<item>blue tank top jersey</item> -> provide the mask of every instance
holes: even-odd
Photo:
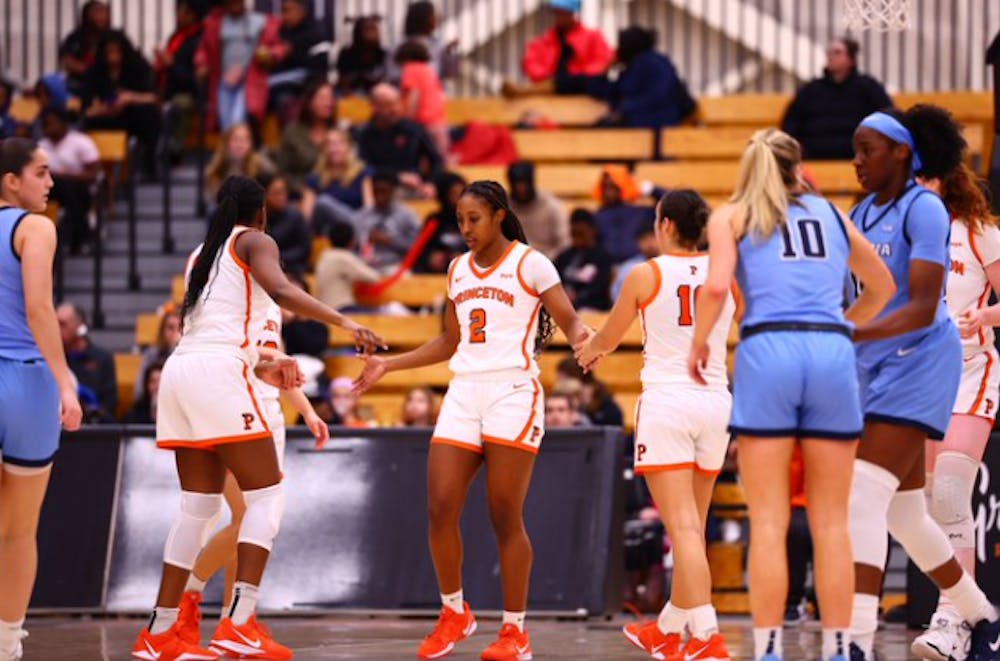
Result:
[[[6,207],[0,209],[0,357],[20,361],[41,359],[41,355],[26,319],[25,300],[21,268],[21,261],[14,251],[13,239],[15,230],[28,212],[20,208]]]
[[[949,246],[951,221],[943,202],[936,194],[911,181],[901,195],[885,205],[875,205],[875,194],[865,197],[851,212],[852,221],[874,246],[893,275],[898,290],[879,316],[883,316],[901,307],[911,299],[908,285],[911,260],[923,260],[943,265],[945,275],[940,300],[933,323],[927,327],[887,339],[861,343],[856,346],[859,365],[866,369],[875,366],[890,354],[918,343],[924,336],[951,322],[945,299],[948,271],[950,267]]]
[[[741,328],[767,322],[797,322],[846,324],[843,314],[844,283],[848,273],[847,261],[851,251],[844,223],[830,202],[817,195],[807,194],[790,201],[786,223],[767,240],[748,234],[739,241],[737,279],[746,302],[746,309]]]

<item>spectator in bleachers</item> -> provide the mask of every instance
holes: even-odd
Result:
[[[61,303],[56,310],[62,342],[68,365],[78,381],[78,393],[88,419],[115,420],[118,401],[117,379],[114,360],[111,353],[95,344],[90,338],[84,311],[77,305],[70,303]]]
[[[15,135],[17,128],[17,124],[14,119],[10,116],[9,111],[16,88],[14,83],[1,76],[0,77],[0,139],[11,137]]]
[[[62,211],[62,222],[59,227],[70,254],[78,254],[91,241],[89,219],[92,206],[92,196],[91,187],[100,172],[99,153],[94,141],[86,134],[72,128],[67,111],[49,107],[42,110],[40,117],[44,137],[39,142],[39,146],[48,154],[50,171],[54,185],[49,196],[60,204]]]
[[[276,172],[276,168],[266,156],[254,149],[254,138],[249,126],[243,122],[232,126],[223,133],[216,149],[206,169],[205,176],[206,197],[212,204],[222,183],[228,176],[239,175],[255,178]]]
[[[696,104],[669,57],[655,50],[657,32],[639,27],[629,27],[619,32],[617,58],[620,69],[614,77],[603,75],[589,78],[583,82],[588,93],[607,102],[611,111],[599,122],[604,125],[658,129],[679,124],[696,110]]]
[[[282,308],[282,337],[287,355],[306,355],[321,359],[329,344],[329,328],[326,324],[306,318],[301,317]],[[308,291],[305,281],[298,274],[288,273],[289,280],[303,290]]]
[[[294,206],[289,203],[289,188],[285,178],[282,174],[270,175],[266,174],[257,178],[259,182],[266,190],[265,205],[267,216],[266,232],[274,239],[279,249],[282,266],[284,270],[300,275],[308,270],[311,251],[312,233],[302,213]]]
[[[70,94],[66,84],[66,78],[61,74],[48,74],[43,76],[38,80],[33,89],[33,94],[38,103],[40,108],[54,107],[63,110],[68,109]]]
[[[427,0],[418,0],[408,5],[404,23],[404,39],[409,40],[417,40],[424,44],[430,53],[430,65],[442,81],[455,77],[458,71],[459,58],[456,54],[457,40],[447,43],[443,42],[439,36],[435,34],[439,23],[439,17],[434,3]]]
[[[170,309],[161,315],[155,344],[147,347],[143,350],[138,374],[145,374],[147,369],[153,364],[165,362],[179,343],[182,332],[181,318],[177,311]],[[143,382],[137,382],[134,388],[133,399],[138,399],[142,394]]]
[[[529,91],[553,90],[552,82],[561,66],[569,76],[597,76],[605,73],[614,59],[614,53],[599,30],[585,27],[576,19],[581,7],[581,0],[548,0],[552,21],[551,28],[541,36],[528,43],[522,62],[523,71],[533,83],[547,83],[548,87]],[[560,91],[556,85],[555,92]]]
[[[849,37],[843,37],[833,41],[827,48],[827,60],[823,76],[807,83],[798,90],[783,118],[781,128],[801,143],[804,158],[813,159],[853,159],[852,137],[857,126],[868,114],[892,106],[891,100],[882,84],[873,78],[858,71],[857,57],[859,52],[859,42]]]
[[[403,405],[401,425],[405,427],[432,427],[436,424],[439,411],[439,401],[437,396],[431,388],[423,386],[410,389],[407,393]]]
[[[404,116],[422,125],[430,135],[439,154],[446,159],[449,149],[449,139],[445,105],[446,101],[443,87],[437,72],[430,62],[430,53],[426,45],[421,41],[412,39],[403,43],[396,51],[395,60],[401,69],[400,88],[402,96]]]
[[[266,51],[269,58],[266,63],[270,68],[269,83],[270,93],[270,106],[284,123],[290,122],[299,111],[299,100],[310,81],[325,81],[327,76],[329,43],[325,39],[322,28],[312,15],[311,0],[281,0],[281,23],[278,35],[281,47],[273,51]]]
[[[583,424],[580,412],[578,399],[576,395],[568,391],[556,389],[545,395],[545,429],[577,427]]]
[[[442,169],[442,161],[431,137],[421,125],[404,117],[400,95],[397,89],[391,85],[382,83],[375,86],[371,92],[372,115],[369,122],[363,126],[358,137],[359,154],[366,163],[378,168],[390,168],[399,173],[399,180],[407,188],[428,197],[434,194],[433,186],[427,183]]]
[[[623,422],[623,414],[607,387],[590,372],[584,373],[574,358],[568,357],[558,362],[556,370],[556,390],[566,390],[572,393],[579,393],[579,404],[581,415],[585,417],[584,424],[621,426]]]
[[[160,361],[154,361],[139,372],[142,376],[141,380],[136,384],[140,395],[136,398],[122,421],[127,424],[155,424],[157,411],[157,401],[160,379],[164,363]]]
[[[587,209],[575,209],[571,215],[570,224],[571,246],[560,254],[554,261],[570,300],[576,309],[606,311],[611,309],[610,284],[613,265],[608,253],[598,244],[596,224],[593,214]]]
[[[372,176],[372,189],[373,205],[364,208],[357,214],[354,225],[357,233],[359,246],[362,257],[373,267],[383,273],[390,272],[396,268],[409,251],[420,230],[420,223],[413,211],[397,200],[398,178],[394,171],[386,169],[377,169]]]
[[[446,273],[451,260],[467,248],[458,227],[457,212],[457,201],[468,182],[461,175],[448,171],[440,174],[434,181],[439,208],[427,216],[424,221],[426,227],[428,223],[435,222],[435,229],[424,249],[416,270],[427,273]]]
[[[280,23],[277,17],[247,10],[246,0],[225,0],[221,8],[214,11],[206,18],[202,39],[195,56],[196,70],[200,79],[208,82],[208,102],[206,121],[209,128],[218,128],[224,131],[237,123],[252,121],[258,130],[266,114],[268,99],[268,73],[265,65],[281,47],[278,35]]]
[[[359,404],[359,396],[353,391],[353,380],[349,377],[337,377],[331,382],[327,393],[329,408],[323,411],[317,410],[317,412],[324,421],[331,425],[353,428],[368,428],[377,426],[371,411]],[[327,413],[328,417],[324,418],[323,413]]]
[[[306,178],[317,168],[326,136],[336,125],[336,104],[332,86],[324,80],[314,80],[306,88],[297,120],[285,125],[275,158],[277,168],[288,178],[288,182],[295,194],[301,194]]]
[[[516,162],[509,166],[507,173],[510,192],[511,207],[520,220],[526,236],[530,245],[552,259],[570,245],[568,217],[562,202],[549,192],[537,189],[535,178],[535,165],[529,162]]]
[[[365,165],[358,156],[349,132],[337,129],[326,132],[321,154],[314,172],[306,178],[302,200],[302,210],[316,234],[325,233],[332,222],[339,221],[354,224],[359,209],[372,204],[371,177],[374,169]]]
[[[625,278],[632,269],[637,265],[654,258],[660,255],[660,248],[655,235],[654,222],[650,221],[641,225],[636,234],[635,240],[639,253],[619,264],[614,280],[611,286],[611,294],[612,300],[618,300]]]
[[[176,28],[163,48],[155,48],[154,53],[154,68],[157,74],[159,91],[163,100],[170,103],[174,111],[174,122],[170,148],[173,155],[179,156],[190,133],[198,91],[194,58],[202,36],[203,24],[202,4],[197,0],[178,0],[176,7]]]
[[[368,94],[373,87],[387,78],[387,51],[381,46],[380,17],[376,15],[356,17],[354,21],[352,43],[339,51],[336,66],[338,76],[337,88],[341,95]]]
[[[153,71],[150,65],[121,32],[109,31],[99,44],[95,61],[84,82],[82,93],[82,105],[84,109],[86,129],[122,130],[138,139],[142,154],[141,169],[150,178],[155,176],[157,161],[157,147],[161,126],[161,115]]]
[[[339,311],[347,313],[359,311],[354,294],[355,283],[376,283],[381,276],[357,255],[354,226],[349,223],[341,221],[334,221],[329,225],[328,236],[331,246],[322,252],[317,261],[315,271],[315,296],[325,304]]]
[[[595,215],[596,222],[601,244],[615,264],[620,264],[639,253],[635,238],[639,228],[653,221],[655,217],[655,209],[651,207],[633,204],[641,195],[638,184],[624,166],[611,165],[604,167],[601,177],[594,190],[594,196],[601,204]]]
[[[98,46],[101,40],[110,29],[111,18],[108,3],[97,0],[88,0],[81,8],[79,26],[63,39],[59,47],[59,57],[61,66],[65,74],[68,88],[76,95],[81,95],[83,84],[89,71],[95,65]]]

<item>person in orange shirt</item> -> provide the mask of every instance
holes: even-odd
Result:
[[[449,147],[448,125],[446,120],[445,97],[443,86],[438,74],[431,65],[431,55],[426,45],[418,40],[412,39],[403,43],[396,52],[395,59],[401,70],[400,88],[403,98],[404,113],[406,117],[423,125],[432,138],[439,153],[443,158],[447,155]]]

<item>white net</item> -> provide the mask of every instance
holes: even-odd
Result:
[[[848,29],[852,32],[858,32],[869,30],[880,32],[901,31],[910,27],[909,19],[912,0],[844,0],[844,18]]]

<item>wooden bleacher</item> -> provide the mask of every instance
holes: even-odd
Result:
[[[115,354],[114,359],[118,391],[118,408],[115,415],[120,419],[127,413],[132,404],[133,394],[135,385],[141,378],[140,369],[142,357],[138,354]]]
[[[560,126],[591,126],[608,111],[607,105],[588,96],[550,96],[546,95],[509,100],[499,97],[483,97],[449,98],[446,103],[446,113],[449,124],[462,126],[474,120],[491,124],[514,125],[528,112],[537,112]],[[371,111],[368,99],[361,97],[347,97],[337,102],[337,118],[356,124],[368,121]]]
[[[354,321],[370,329],[385,340],[391,351],[413,348],[439,336],[443,331],[441,315],[413,315],[409,316],[373,315],[353,315],[349,317]],[[330,327],[330,346],[337,348],[354,347],[353,338],[338,328]]]
[[[705,161],[683,162],[653,162],[641,163],[636,167],[635,176],[641,180],[651,180],[657,185],[669,188],[687,187],[695,189],[705,196],[716,195],[730,195],[737,180],[739,165],[738,161]],[[812,161],[804,164],[815,178],[820,189],[828,194],[860,193],[862,190],[856,179],[853,167],[849,161]]]
[[[513,134],[519,157],[524,160],[542,162],[612,161],[631,161],[648,160],[654,157],[654,134],[648,129],[593,129],[564,129],[555,131],[539,130],[517,130]]]
[[[558,164],[545,163],[536,167],[536,184],[539,189],[547,191],[559,197],[578,198],[589,197],[602,172],[603,165],[586,163]],[[469,181],[485,179],[497,181],[505,186],[507,185],[506,166],[492,165],[466,165],[458,167],[456,171]]]

